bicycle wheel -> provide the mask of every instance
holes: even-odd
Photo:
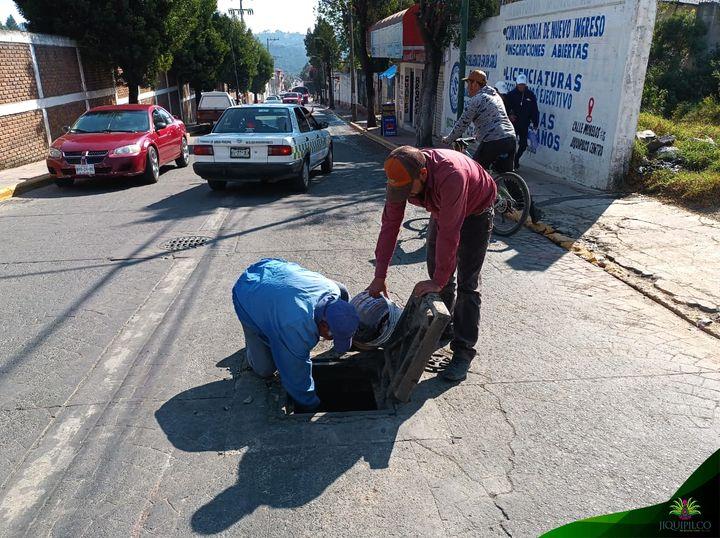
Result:
[[[523,178],[514,172],[504,172],[495,178],[498,192],[494,206],[495,214],[493,222],[494,232],[501,236],[509,236],[517,232],[525,223],[529,215],[531,200],[530,192]]]

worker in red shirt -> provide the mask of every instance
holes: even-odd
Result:
[[[414,287],[413,295],[420,296],[434,292],[438,292],[452,315],[451,336],[452,362],[441,374],[448,381],[460,381],[465,379],[472,360],[476,354],[475,348],[478,338],[481,302],[480,289],[480,274],[491,235],[493,218],[493,206],[496,196],[496,183],[480,164],[460,152],[443,149],[419,149],[409,146],[403,146],[394,150],[387,158],[384,166],[387,177],[386,202],[382,218],[382,225],[375,252],[376,260],[375,278],[367,289],[372,296],[387,295],[386,277],[404,215],[407,202],[424,208],[431,214],[427,242],[427,263],[430,280],[421,281]],[[457,297],[455,280],[457,271]]]

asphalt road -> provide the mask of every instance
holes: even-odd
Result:
[[[454,387],[427,373],[410,402],[392,414],[321,418],[310,423],[281,417],[274,389],[241,368],[242,335],[229,294],[238,273],[261,257],[278,256],[295,260],[361,291],[373,277],[372,259],[384,195],[382,162],[386,152],[331,118],[337,169],[330,175],[315,174],[310,194],[292,195],[281,186],[246,186],[215,194],[189,169],[166,168],[157,185],[92,181],[64,190],[50,186],[0,204],[0,319],[0,536],[291,535],[366,536],[413,535],[534,536],[572,520],[662,502],[720,445],[720,348],[718,342],[595,267],[528,231],[492,244],[484,271],[483,321],[479,355],[466,382]],[[397,301],[404,302],[416,281],[425,278],[423,233],[405,229],[388,282]],[[164,241],[183,236],[208,236],[207,246],[174,254],[160,247]],[[408,214],[409,227],[422,230],[422,212]]]

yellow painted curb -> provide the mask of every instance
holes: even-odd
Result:
[[[45,186],[53,182],[54,180],[53,175],[45,174],[40,176],[16,183],[16,184],[0,189],[0,201],[8,199],[37,188]]]

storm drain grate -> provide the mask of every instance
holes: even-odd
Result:
[[[451,356],[444,354],[440,352],[433,353],[426,366],[425,371],[433,373],[437,373],[446,369],[449,364],[451,360]]]
[[[205,245],[211,238],[203,236],[185,236],[183,237],[179,237],[168,240],[160,244],[160,248],[171,251],[179,251],[191,249]]]

